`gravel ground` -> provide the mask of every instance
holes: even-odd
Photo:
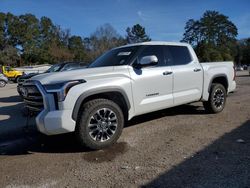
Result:
[[[126,126],[118,143],[107,149],[98,151],[89,151],[78,146],[72,134],[48,137],[39,134],[34,129],[32,121],[26,127],[26,119],[21,116],[20,112],[22,105],[16,91],[16,84],[10,84],[4,88],[0,88],[0,187],[141,187],[223,187],[250,187],[250,83],[250,76],[241,72],[237,78],[237,89],[234,93],[229,95],[226,106],[223,112],[218,114],[206,114],[201,103],[195,103],[152,113],[135,118]]]

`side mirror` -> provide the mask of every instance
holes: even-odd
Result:
[[[154,55],[150,55],[152,56],[146,56],[142,57],[139,63],[141,67],[148,66],[157,65],[158,61],[158,58]]]

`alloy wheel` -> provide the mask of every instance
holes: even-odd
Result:
[[[216,89],[213,95],[213,103],[216,108],[219,109],[223,107],[225,99],[224,93],[222,89],[218,88],[219,89]]]
[[[95,141],[100,142],[104,142],[110,139],[115,133],[117,129],[118,123],[117,117],[115,113],[111,109],[107,108],[100,108],[102,109],[98,109],[91,117],[88,124],[88,129],[90,137]]]

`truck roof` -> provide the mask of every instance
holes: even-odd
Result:
[[[134,46],[149,45],[165,45],[180,46],[189,46],[189,45],[188,43],[178,42],[174,42],[158,41],[148,41],[150,42],[145,42],[130,44],[119,47],[117,48],[127,47]]]

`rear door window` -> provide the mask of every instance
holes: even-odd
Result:
[[[185,65],[191,62],[192,60],[192,58],[188,49],[186,46],[167,46],[166,49],[166,53],[165,53],[167,57],[165,58],[168,59],[169,57],[168,63],[170,63],[172,65]]]

